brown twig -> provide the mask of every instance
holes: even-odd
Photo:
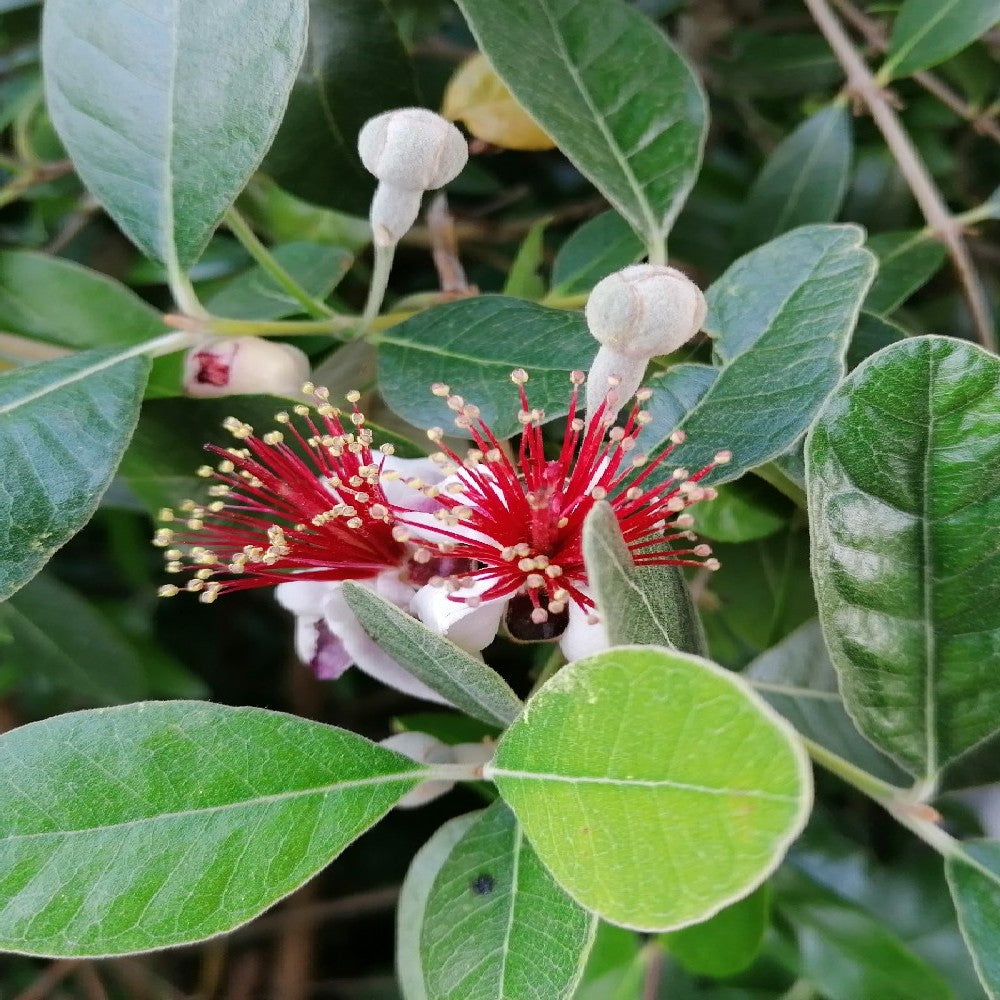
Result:
[[[889,103],[882,89],[825,0],[803,0],[846,75],[848,87],[868,108],[928,224],[945,246],[959,279],[978,341],[989,350],[996,352],[996,342],[988,307],[968,249],[963,239],[960,224],[955,220],[934,183],[907,133]]]
[[[42,1000],[49,995],[53,988],[74,969],[77,963],[73,960],[61,960],[50,963],[32,983],[23,991],[16,996],[13,1000]]]
[[[108,995],[93,965],[88,961],[83,961],[78,963],[74,971],[74,977],[79,985],[83,996],[88,1000],[108,1000]]]
[[[919,71],[911,75],[914,80],[949,108],[972,125],[974,130],[1000,144],[1000,125],[991,114],[971,105],[936,76],[926,71]],[[845,19],[881,54],[889,51],[889,42],[877,23],[855,7],[849,0],[832,0],[833,4]]]

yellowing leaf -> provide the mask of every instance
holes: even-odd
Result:
[[[538,151],[554,148],[555,144],[518,103],[494,71],[484,55],[477,53],[462,64],[450,80],[444,96],[442,114],[450,120],[461,121],[474,137],[507,149]]]

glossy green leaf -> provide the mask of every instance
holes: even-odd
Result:
[[[867,245],[879,258],[879,272],[863,305],[866,311],[883,315],[891,313],[901,305],[916,291],[925,285],[940,268],[946,257],[945,246],[936,240],[926,238],[918,230],[876,234],[868,238]]]
[[[17,667],[21,673],[43,678],[55,688],[71,693],[73,704],[100,705],[117,704],[140,698],[145,694],[145,672],[138,656],[129,644],[97,610],[73,590],[47,574],[41,574],[0,605],[0,625],[9,632],[14,644],[2,654],[5,665]]]
[[[344,595],[350,607],[373,640],[418,678],[460,710],[487,723],[505,726],[520,714],[523,705],[503,678],[479,659],[466,652],[447,639],[430,630],[417,620],[369,589],[350,582],[344,582]]]
[[[742,673],[745,679],[804,736],[865,771],[891,783],[904,787],[907,775],[862,736],[846,711],[838,691],[836,674],[826,649],[818,622],[813,620],[802,625],[776,645],[753,660]]]
[[[420,928],[420,949],[426,1000],[477,1000],[486,998],[543,996],[552,1000],[571,997],[582,972],[596,926],[596,918],[574,902],[552,878],[529,845],[509,808],[500,801],[475,818],[442,861],[426,901]]]
[[[720,911],[706,921],[665,935],[662,940],[668,950],[688,970],[699,975],[723,978],[735,975],[751,965],[761,948],[769,923],[769,906],[770,894],[765,884],[740,901]]]
[[[471,813],[451,819],[439,828],[413,858],[403,883],[397,908],[396,923],[396,970],[404,1000],[428,1000],[421,947],[421,936],[428,900],[440,869],[450,856],[454,847],[483,813]]]
[[[259,164],[278,127],[304,50],[307,13],[306,0],[172,0],[168,3],[135,3],[124,0],[55,0],[45,3],[42,42],[47,104],[54,124],[81,178],[122,229],[148,257],[185,270],[199,257],[218,221]]]
[[[680,567],[672,566],[636,566],[625,544],[615,515],[609,504],[603,502],[595,505],[584,523],[584,551],[587,573],[599,611],[612,645],[657,645],[700,655],[708,655],[705,634]]]
[[[707,125],[706,98],[692,70],[655,25],[621,0],[509,0],[501,5],[492,0],[457,0],[484,54],[519,102],[618,211],[650,245],[661,245],[697,176]]]
[[[573,232],[560,247],[553,263],[551,296],[566,296],[588,292],[601,280],[613,272],[636,262],[645,254],[642,242],[629,224],[615,211],[606,211],[589,220]]]
[[[791,504],[760,479],[751,476],[734,483],[719,486],[714,501],[692,505],[689,512],[694,519],[693,531],[701,537],[722,542],[739,543],[767,537],[776,533],[789,521]]]
[[[875,257],[863,247],[863,231],[855,225],[813,225],[793,230],[737,260],[707,291],[709,311],[704,329],[713,337],[718,374],[679,423],[689,437],[671,457],[671,465],[698,470],[720,449],[731,449],[733,462],[713,473],[709,483],[730,480],[786,451],[807,428],[844,372],[844,354],[862,302],[875,271]],[[676,400],[691,384],[691,369],[686,365],[650,382],[654,394],[649,407],[654,420],[643,433],[645,450],[653,455],[666,444],[670,432],[678,426]]]
[[[903,77],[941,62],[967,46],[1000,20],[1000,12],[996,0],[906,0],[901,7],[893,25],[889,49],[883,71],[895,77]]]
[[[725,83],[730,93],[755,97],[779,98],[824,90],[842,81],[843,73],[827,42],[816,32],[811,33],[787,31],[765,32],[750,29],[732,33],[733,58],[725,64]]]
[[[295,403],[287,398],[261,395],[243,395],[211,399],[178,398],[147,401],[132,440],[122,460],[120,474],[152,514],[164,507],[175,506],[185,498],[206,499],[206,482],[195,473],[206,461],[205,444],[212,443],[228,446],[233,438],[221,427],[226,417],[235,416],[262,431],[277,429],[274,413],[288,410]],[[411,442],[368,421],[376,444],[392,442],[399,457],[419,457],[422,453]]]
[[[824,997],[834,1000],[868,1000],[957,1000],[947,982],[926,962],[920,958],[886,925],[861,909],[845,903],[799,876],[792,891],[783,891],[779,897],[779,908],[789,921],[797,939],[804,977],[822,988]]]
[[[278,319],[302,312],[302,305],[283,289],[258,265],[232,279],[224,288],[205,301],[206,308],[215,315],[239,319],[258,320]],[[321,300],[326,298],[348,271],[354,258],[346,250],[298,241],[273,249],[273,257],[306,292]]]
[[[57,956],[109,955],[158,948],[204,939],[244,923],[309,879],[417,784],[421,766],[349,732],[278,713],[193,702],[149,703],[64,715],[16,729],[0,738],[0,784],[5,805],[0,822],[0,949]]]
[[[958,851],[946,859],[945,870],[957,913],[961,930],[972,957],[978,975],[991,1000],[1000,999],[1000,951],[997,947],[998,932],[1000,928],[1000,841],[973,841],[963,843]]]
[[[135,426],[149,363],[143,356],[132,357],[113,349],[96,349],[54,361],[28,366],[0,375],[0,549],[0,600],[6,599],[39,571],[49,557],[88,521],[109,484]]]
[[[612,922],[642,930],[671,930],[701,921],[751,892],[773,871],[806,820],[811,802],[811,775],[805,752],[791,728],[737,677],[704,659],[661,648],[631,646],[616,648],[565,667],[533,696],[524,713],[500,740],[494,760],[485,770],[522,824],[529,841],[560,884],[583,905]]]
[[[346,212],[366,215],[376,181],[362,166],[356,147],[357,134],[366,120],[386,110],[420,104],[410,62],[385,0],[309,0],[309,29],[305,56],[278,133],[264,162],[264,170],[290,192],[313,203]]]
[[[866,736],[918,777],[932,781],[942,767],[1000,730],[1000,695],[996,694],[994,654],[1000,637],[1000,556],[993,534],[1000,517],[1000,361],[972,344],[940,337],[919,337],[892,346],[868,359],[838,388],[812,430],[806,447],[813,564],[822,625],[848,710]]]
[[[141,342],[167,332],[159,313],[126,287],[104,275],[63,259],[35,252],[7,250],[0,252],[0,329],[55,345],[76,349]]]
[[[429,309],[390,329],[379,338],[379,386],[385,400],[394,411],[411,423],[421,427],[443,426],[450,434],[452,414],[442,399],[431,394],[430,385],[440,381],[478,407],[498,438],[509,437],[520,431],[518,393],[509,376],[514,369],[524,367],[532,377],[527,387],[532,406],[544,409],[550,418],[567,413],[571,387],[568,374],[574,369],[587,370],[598,348],[580,313],[548,308],[516,298],[491,295],[462,300]]]
[[[773,150],[747,195],[735,234],[736,250],[746,250],[800,225],[833,221],[838,215],[846,189],[852,154],[852,140],[850,116],[846,107],[831,104],[805,120]]]

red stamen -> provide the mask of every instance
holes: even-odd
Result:
[[[464,460],[441,443],[442,432],[437,428],[428,433],[441,449],[438,458],[461,483],[461,492],[436,491],[432,494],[440,506],[440,526],[434,526],[441,551],[456,559],[467,559],[475,567],[450,578],[460,587],[476,582],[486,587],[477,597],[480,601],[526,593],[540,621],[548,608],[560,611],[570,599],[587,612],[595,607],[588,593],[582,541],[584,519],[597,502],[607,499],[616,515],[627,546],[638,565],[676,565],[718,568],[707,545],[674,546],[675,542],[691,542],[690,516],[682,514],[689,505],[714,497],[714,490],[696,485],[717,466],[730,460],[727,452],[719,452],[713,461],[692,475],[681,469],[671,479],[653,486],[645,485],[685,436],[677,431],[670,444],[651,460],[629,457],[648,418],[641,409],[649,391],[641,391],[622,428],[612,428],[603,403],[586,425],[577,417],[578,395],[585,376],[575,371],[565,434],[556,460],[545,459],[542,429],[544,414],[531,409],[524,386],[528,375],[520,369],[511,375],[520,395],[522,432],[515,464],[474,408],[441,384],[433,389],[460,413],[455,424],[470,433],[477,448]],[[418,530],[425,527],[419,518],[397,508],[396,518]],[[466,601],[459,592],[450,598]]]

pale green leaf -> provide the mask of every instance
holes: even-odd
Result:
[[[1000,361],[974,345],[942,337],[920,337],[897,343],[868,359],[838,388],[811,431],[806,450],[813,567],[822,626],[848,710],[866,736],[915,775],[929,781],[945,766],[1000,730],[1000,694],[995,683],[995,658],[1000,638],[1000,553],[994,530],[1000,519]]]
[[[0,374],[0,550],[0,600],[7,598],[39,571],[50,556],[88,521],[108,486],[136,423],[149,366],[146,358],[106,347]]]
[[[643,930],[673,930],[705,919],[751,892],[773,871],[804,824],[811,806],[812,786],[807,756],[791,728],[738,677],[703,659],[660,647],[619,647],[565,667],[533,696],[524,713],[500,740],[494,760],[485,770],[518,818],[538,856],[571,896],[609,921]]]
[[[0,949],[31,954],[80,957],[128,953],[187,943],[227,931],[247,921],[309,879],[417,784],[422,767],[353,733],[274,712],[193,702],[150,703],[72,713],[18,728],[0,737],[0,788],[5,806],[0,818]]]
[[[906,774],[861,734],[846,711],[838,691],[836,674],[826,649],[818,622],[813,620],[802,625],[776,645],[753,660],[742,673],[745,679],[804,736],[865,771],[900,787],[906,783]]]
[[[431,630],[370,589],[347,581],[344,585],[345,598],[370,637],[420,680],[459,709],[484,722],[505,726],[518,716],[523,706],[504,679],[483,662]]]
[[[520,103],[617,210],[650,245],[661,245],[697,176],[707,125],[706,100],[699,81],[665,35],[642,14],[619,0],[509,0],[501,5],[492,0],[457,0],[469,26],[490,63]]]
[[[493,1000],[497,998],[543,997],[552,1000],[571,997],[579,979],[596,929],[596,918],[576,904],[554,881],[526,840],[509,807],[498,801],[472,821],[441,863],[421,914],[420,949],[426,1000]]]
[[[570,371],[588,369],[598,348],[580,313],[555,309],[507,296],[490,295],[467,299],[425,310],[379,336],[379,388],[390,407],[411,424],[426,428],[441,425],[450,434],[452,413],[441,399],[431,394],[430,386],[441,381],[469,402],[477,405],[499,439],[520,432],[518,387],[509,381],[512,370],[524,367],[532,377],[528,385],[532,406],[544,409],[550,418],[566,413],[570,397]]]
[[[773,150],[750,190],[744,203],[734,239],[738,251],[751,248],[800,225],[833,221],[838,215],[845,192],[851,164],[852,140],[850,116],[846,107],[831,104],[805,120]]]
[[[623,539],[615,514],[607,502],[599,502],[589,514],[584,525],[584,552],[587,574],[601,618],[613,645],[641,644],[658,645],[707,656],[707,645],[702,625],[681,570],[675,566],[635,566]]]
[[[258,166],[279,125],[305,47],[307,0],[168,0],[88,0],[49,0],[44,7],[42,47],[47,107],[80,177],[126,234],[149,256],[171,267],[186,269],[197,260],[217,223]]]
[[[1000,999],[1000,949],[996,946],[1000,929],[1000,841],[973,841],[962,843],[957,851],[946,859],[945,869],[948,883],[956,909],[961,930],[981,982],[991,1000]]]
[[[566,296],[588,292],[604,277],[639,260],[644,252],[642,242],[628,223],[614,211],[606,211],[589,220],[573,232],[560,247],[553,263],[551,296]]]
[[[903,77],[941,62],[967,46],[988,29],[1000,21],[1000,6],[996,0],[906,0],[900,9],[894,23],[883,73],[890,73],[895,77]]]
[[[867,246],[879,257],[879,272],[863,305],[866,311],[882,315],[890,314],[901,305],[939,270],[946,257],[944,244],[915,230],[876,234],[868,237]]]
[[[451,819],[438,829],[413,858],[402,886],[396,913],[396,970],[404,1000],[428,1000],[421,949],[421,936],[427,904],[438,873],[456,845],[482,813],[471,813]]]
[[[715,471],[709,483],[730,480],[788,450],[807,428],[844,373],[844,355],[862,303],[875,272],[875,258],[863,245],[863,231],[855,225],[812,225],[793,230],[737,260],[706,292],[710,310],[704,327],[714,341],[717,376],[680,421],[688,440],[677,448],[662,476],[678,465],[695,471],[709,462],[717,450],[730,449],[733,462]],[[678,381],[688,388],[691,368],[681,366],[650,382],[654,394],[649,407],[654,419],[641,438],[643,450],[652,455],[666,445],[670,432],[677,427]]]

